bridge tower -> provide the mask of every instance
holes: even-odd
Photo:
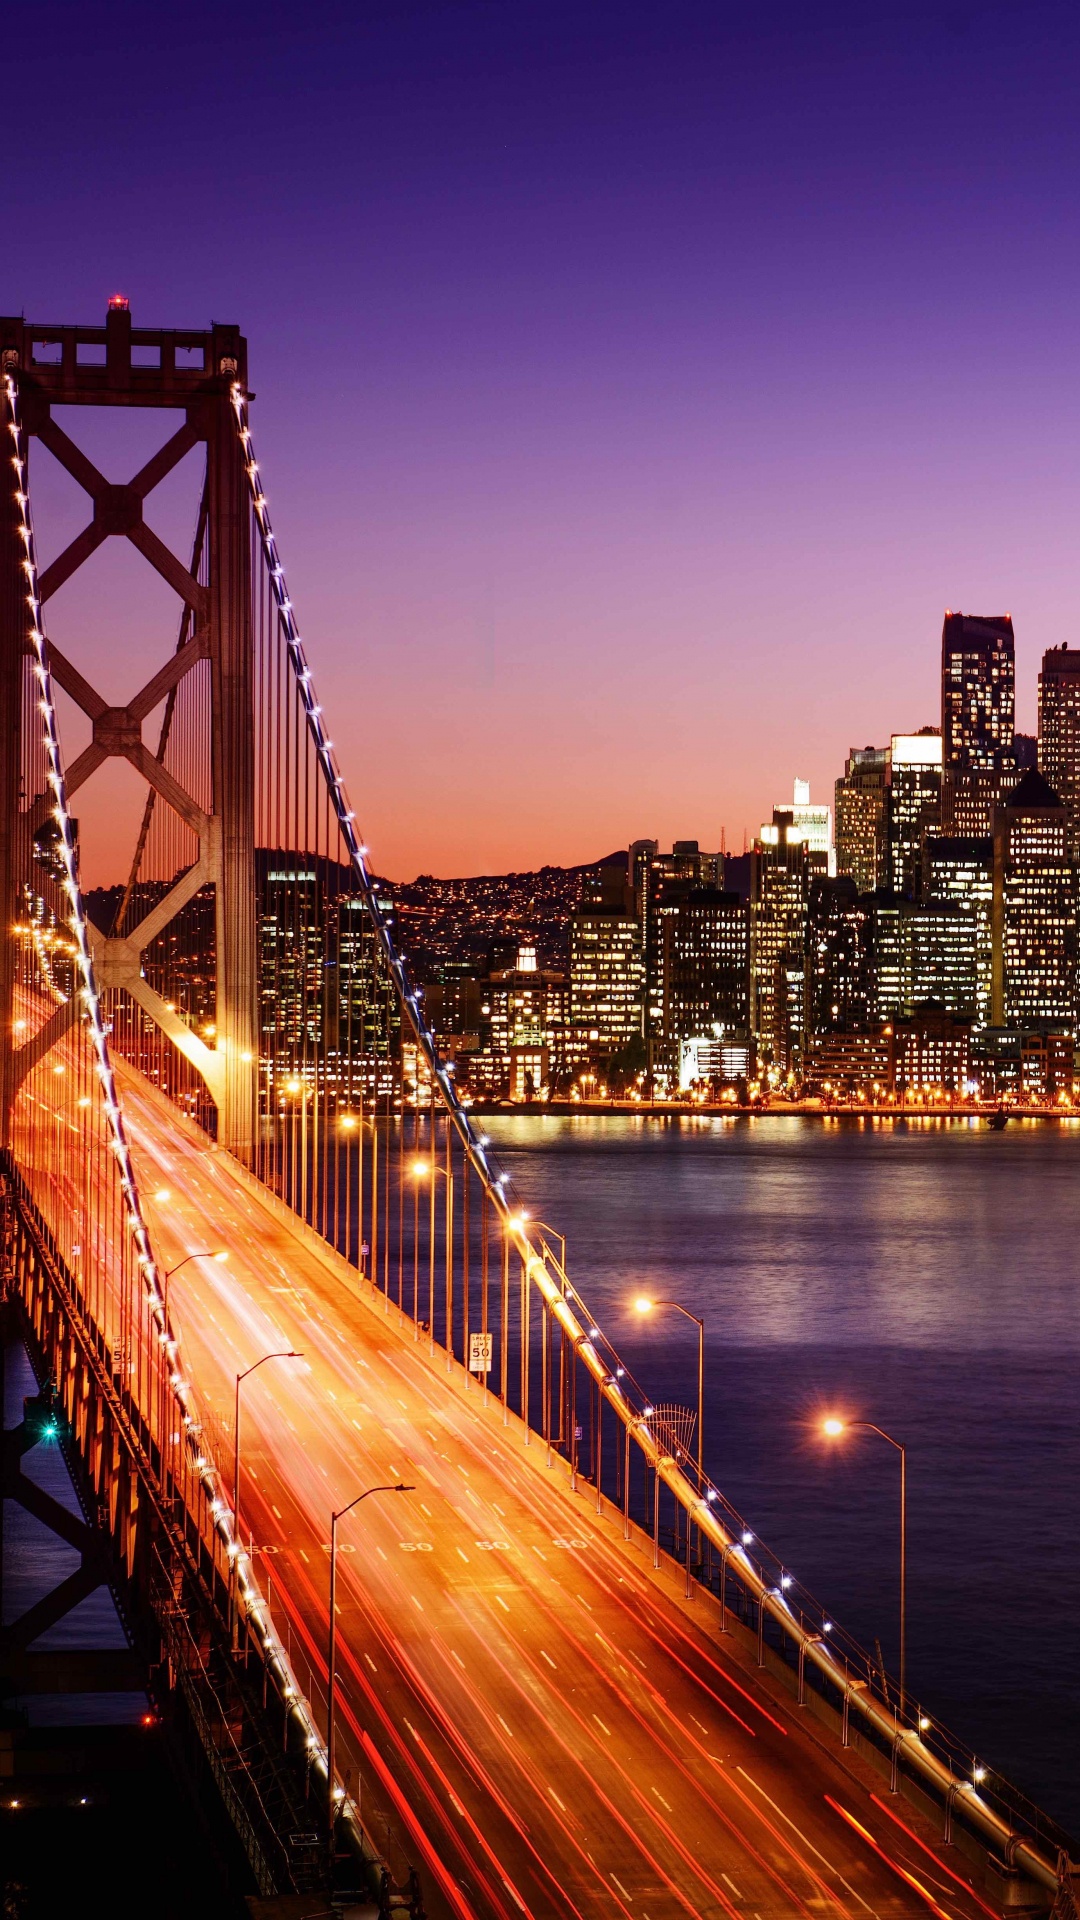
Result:
[[[20,318],[0,318],[0,369],[16,376],[27,437],[42,444],[90,497],[93,513],[83,531],[44,569],[40,599],[47,602],[109,537],[127,538],[179,597],[179,644],[147,677],[144,659],[133,661],[143,682],[122,707],[108,704],[64,651],[62,620],[49,621],[52,676],[92,723],[92,742],[68,767],[67,786],[71,799],[106,759],[123,756],[142,775],[155,803],[167,805],[195,833],[199,856],[132,930],[94,935],[99,986],[125,989],[200,1073],[217,1108],[219,1141],[249,1162],[255,1139],[258,1042],[255,878],[253,630],[249,487],[230,395],[235,382],[246,392],[246,342],[234,325],[193,332],[134,328],[126,299],[115,297],[101,327],[34,325]],[[20,915],[20,887],[51,806],[48,795],[23,791],[21,740],[28,630],[22,546],[15,501],[0,488],[0,910],[0,1115],[3,1143],[9,1142],[12,1099],[23,1077],[75,1017],[71,1002],[27,1045],[16,1045],[14,926]],[[215,892],[216,1044],[209,1047],[142,976],[142,954],[200,888],[212,883]],[[143,740],[143,723],[199,661],[210,662],[210,806],[201,805]],[[58,407],[152,408],[180,418],[170,436],[127,484],[109,483],[54,415]],[[205,448],[205,483],[191,562],[175,555],[143,518],[146,498],[199,444]]]

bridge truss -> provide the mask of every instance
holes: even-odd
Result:
[[[120,1570],[154,1615],[166,1675],[187,1690],[260,1886],[283,1891],[305,1879],[282,1836],[304,1826],[304,1792],[327,1773],[325,1705],[296,1673],[244,1537],[227,1463],[230,1436],[190,1378],[124,1116],[125,1087],[151,1088],[354,1270],[369,1296],[441,1361],[449,1387],[496,1402],[514,1438],[560,1463],[568,1486],[648,1544],[655,1567],[679,1558],[687,1594],[706,1586],[719,1600],[720,1622],[789,1674],[799,1701],[812,1689],[861,1744],[1009,1869],[1056,1889],[1065,1836],[901,1692],[766,1549],[681,1442],[678,1409],[660,1416],[590,1314],[558,1234],[531,1219],[456,1090],[399,947],[390,892],[373,871],[349,802],[286,584],[251,432],[245,342],[234,327],[196,334],[133,329],[125,305],[111,306],[104,329],[0,323],[9,476],[0,496],[0,884],[9,935],[0,942],[0,1060],[8,1218],[6,1280],[32,1324],[93,1485],[108,1508]],[[46,629],[45,604],[108,537],[127,538],[177,594],[175,644],[124,706],[109,705]],[[72,797],[109,757],[124,757],[147,783],[123,885],[86,901],[81,887]],[[108,482],[54,412],[96,406],[172,409],[183,422],[127,485]],[[30,508],[30,445],[38,440],[91,497],[93,519],[68,547],[39,568]],[[181,561],[148,525],[143,507],[156,486],[191,455],[201,461],[190,555]],[[361,1821],[359,1788],[336,1782],[342,1828],[386,1902],[412,1866],[403,1838],[376,1847]],[[63,727],[90,735],[67,767],[61,751],[59,697],[69,701]],[[233,1730],[226,1764],[214,1717]],[[280,1734],[299,1771],[274,1759]],[[480,1344],[491,1370],[473,1374]]]

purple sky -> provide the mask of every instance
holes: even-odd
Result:
[[[92,9],[45,0],[25,20],[8,110],[21,118],[20,171],[7,211],[2,305],[36,320],[97,320],[114,289],[129,294],[136,326],[240,321],[250,340],[254,428],[277,530],[324,705],[377,868],[398,877],[580,861],[644,834],[736,846],[800,773],[826,798],[847,749],[938,719],[937,663],[944,607],[1015,616],[1021,725],[1033,730],[1040,650],[1080,636],[1079,18],[1071,6],[793,7],[500,0],[491,5],[379,4]],[[121,695],[143,676],[138,659],[119,672],[117,639],[148,666],[173,644],[172,606],[123,559],[100,556],[99,582],[125,586],[118,613],[65,588],[49,609],[53,633]],[[90,880],[113,878],[127,863],[90,788],[82,802]],[[116,451],[114,478],[139,463]]]

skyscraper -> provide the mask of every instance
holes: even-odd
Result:
[[[976,945],[976,1026],[982,1027],[989,1023],[991,1014],[992,952],[993,838],[928,836],[924,848],[923,895],[926,902],[950,902],[966,910],[974,917]]]
[[[678,1065],[680,1042],[697,1037],[747,1041],[749,1024],[749,908],[734,894],[712,889],[668,890],[659,909],[662,989],[662,1040],[665,1052],[664,1066]]]
[[[1080,858],[1080,649],[1064,645],[1044,653],[1039,680],[1038,763],[1040,772],[1065,805],[1068,813],[1070,851],[1074,859]]]
[[[1060,798],[1039,772],[1028,772],[996,814],[994,829],[992,1022],[994,1026],[1075,1032],[1076,1015],[1077,907],[1075,866],[1070,858],[1068,813]]]
[[[656,843],[637,842],[630,848],[631,874],[634,880],[636,905],[641,924],[646,983],[644,1029],[646,1038],[651,1044],[659,1038],[663,1024],[662,954],[659,909],[669,889],[674,888],[681,893],[691,888],[715,890],[722,889],[724,876],[724,854],[701,851],[697,840],[674,841],[671,853],[661,853]]]
[[[804,827],[796,826],[790,809],[775,809],[772,822],[763,825],[752,849],[750,916],[750,1024],[755,1043],[779,1064],[784,1062],[789,1051],[785,1030],[792,1020],[791,996],[793,972],[805,964],[810,875],[825,872],[826,860],[822,854],[812,855],[807,845]],[[799,1031],[805,1030],[805,1016],[799,1019]]]
[[[888,883],[888,842],[886,808],[889,749],[869,747],[849,750],[844,773],[835,783],[835,841],[837,874],[853,878],[858,893],[868,893]]]
[[[1015,755],[1015,676],[1014,637],[1011,616],[981,617],[949,612],[945,617],[942,636],[942,729],[944,753],[941,830],[950,836],[982,836],[991,832],[994,810],[1019,779]]]
[[[856,881],[848,875],[830,879],[818,876],[811,879],[808,916],[810,967],[810,1023],[813,1036],[866,1030],[873,1016],[872,902],[859,893]]]
[[[893,891],[913,899],[921,882],[923,842],[927,832],[939,828],[941,817],[942,766],[943,740],[937,728],[925,727],[915,734],[893,734],[889,756],[888,823],[890,880]]]
[[[809,853],[823,856],[825,862],[824,871],[835,875],[832,811],[827,805],[811,802],[809,782],[796,777],[793,783],[793,800],[790,809],[794,825],[803,830]],[[780,810],[787,811],[787,804],[783,803]]]
[[[642,1038],[643,971],[640,930],[628,888],[628,902],[622,906],[583,904],[570,917],[570,1018],[575,1041],[591,1058],[608,1059]]]
[[[965,770],[999,770],[1012,764],[1015,723],[1015,682],[1014,637],[1011,616],[983,617],[946,612],[942,636],[942,730],[945,768]]]

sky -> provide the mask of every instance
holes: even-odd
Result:
[[[249,340],[252,423],[279,543],[323,704],[376,870],[399,879],[579,863],[643,836],[737,849],[800,775],[825,799],[849,749],[939,720],[939,637],[945,608],[1014,615],[1020,727],[1032,731],[1041,650],[1080,637],[1080,192],[1080,13],[1044,4],[817,6],[506,0],[162,8],[40,0],[8,61],[9,151],[20,157],[0,263],[1,309],[38,321],[99,322],[110,293],[127,294],[136,327],[239,322]],[[126,546],[49,603],[52,635],[120,700],[175,643],[173,607]],[[111,806],[116,777],[79,797],[91,884],[127,872]],[[34,504],[46,556],[74,507],[41,456]],[[136,469],[111,423],[93,446],[120,480]]]

